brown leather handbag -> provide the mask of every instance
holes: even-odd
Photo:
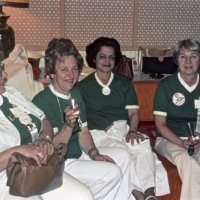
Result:
[[[59,144],[55,149],[54,153],[48,158],[47,164],[43,165],[44,166],[39,167],[34,159],[25,156],[17,152],[13,153],[10,158],[6,170],[8,178],[7,182],[7,186],[10,186],[9,192],[13,195],[18,196],[27,197],[35,195],[39,195],[60,187],[62,184],[63,175],[64,167],[64,157],[66,153],[66,144]]]
[[[127,57],[124,55],[122,55],[122,58],[121,58],[119,63],[113,68],[113,71],[123,75],[127,77],[131,80],[133,80],[133,75],[132,59]]]

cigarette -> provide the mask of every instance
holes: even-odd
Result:
[[[74,109],[75,107],[75,100],[73,99],[71,99],[72,108]],[[74,112],[73,115],[76,115],[80,113],[79,110],[78,110]]]
[[[71,99],[72,108],[74,109],[75,105],[75,100],[73,99]]]

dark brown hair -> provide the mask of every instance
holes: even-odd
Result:
[[[96,63],[94,61],[96,58],[97,53],[99,52],[102,46],[112,47],[114,48],[115,56],[115,64],[116,66],[119,62],[121,57],[122,57],[121,48],[120,50],[120,45],[116,39],[107,37],[102,37],[98,38],[86,47],[86,60],[89,66],[93,68],[96,68]]]

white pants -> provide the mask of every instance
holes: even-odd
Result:
[[[65,163],[65,172],[67,172],[90,188],[93,194],[95,200],[120,200],[124,199],[125,200],[123,194],[126,194],[127,189],[125,185],[125,187],[121,184],[123,177],[121,170],[117,165],[112,163],[101,161],[94,161],[92,160],[83,152],[82,156],[78,159],[67,159]],[[115,150],[114,148],[112,154],[116,154],[120,151],[116,148]],[[101,153],[104,153],[104,150],[100,150]],[[127,169],[127,166],[124,167]]]
[[[63,176],[63,182],[62,186],[56,189],[44,194],[40,196],[34,196],[27,198],[20,197],[11,195],[9,193],[9,187],[6,186],[7,179],[6,172],[4,171],[0,173],[0,200],[53,200],[57,199],[62,200],[70,199],[79,200],[92,200],[94,199],[89,189],[81,183],[68,174],[64,173]]]
[[[166,139],[159,137],[158,137],[156,141],[156,143],[155,148],[157,152],[165,157],[175,165],[176,165],[182,182],[181,195],[180,199],[183,200],[199,200],[200,198],[200,153],[199,151],[195,154],[193,156],[189,156],[187,150],[174,144],[170,142]]]
[[[115,160],[120,158],[120,152],[116,155],[112,155],[109,153],[113,147],[121,147],[121,151],[123,150],[123,154],[127,156],[127,159],[129,159],[130,165],[129,171],[126,171],[124,175],[124,184],[128,184],[129,198],[133,198],[131,195],[131,191],[135,189],[143,192],[147,189],[151,187],[155,187],[155,191],[157,196],[163,195],[169,193],[169,187],[167,173],[162,164],[158,159],[155,153],[152,152],[150,145],[149,140],[145,140],[143,143],[137,144],[132,145],[125,142],[124,137],[128,130],[123,121],[117,121],[107,132],[100,130],[90,130],[92,136],[97,147],[101,149],[106,147],[106,151],[105,154],[109,155]],[[122,163],[117,163],[122,170],[123,168]],[[125,156],[122,158],[125,159]],[[124,172],[124,170],[121,171]]]

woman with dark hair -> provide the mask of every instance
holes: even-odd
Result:
[[[129,176],[130,178],[129,190],[137,200],[155,200],[157,195],[162,195],[168,193],[169,191],[167,175],[161,163],[156,159],[151,149],[149,141],[146,136],[137,131],[139,120],[138,111],[139,107],[136,94],[131,81],[126,77],[116,73],[112,72],[112,70],[119,61],[122,55],[118,41],[114,38],[100,37],[86,47],[86,59],[89,66],[96,68],[96,72],[90,75],[77,84],[84,99],[86,107],[88,127],[92,135],[94,141],[97,147],[107,147],[111,152],[113,147],[120,147],[127,151],[127,152],[131,158],[131,167]],[[159,165],[160,170],[160,174],[156,173]]]
[[[155,148],[157,152],[165,157],[170,161],[177,166],[180,177],[182,181],[181,200],[195,200],[199,199],[200,189],[200,183],[199,179],[200,175],[200,142],[199,138],[200,128],[200,91],[199,72],[198,72],[200,64],[200,42],[192,39],[186,39],[178,42],[175,48],[174,58],[179,67],[179,71],[161,81],[157,89],[154,99],[154,107],[153,112],[158,133]]]
[[[67,152],[65,164],[65,171],[89,187],[94,196],[94,200],[118,200],[127,199],[128,189],[127,183],[130,161],[126,151],[124,151],[119,148],[113,148],[113,152],[109,151],[109,156],[107,156],[107,151],[105,148],[98,149],[94,143],[87,126],[85,106],[84,102],[77,87],[74,87],[78,79],[78,77],[83,65],[83,59],[74,45],[71,40],[62,38],[56,39],[50,41],[47,49],[45,53],[45,66],[47,74],[52,78],[52,84],[33,98],[33,102],[40,108],[41,108],[49,119],[54,129],[54,142],[65,142],[67,145]],[[119,166],[115,164],[116,162]]]
[[[95,45],[93,42],[93,45],[88,45],[86,49],[86,60],[89,66],[95,69],[96,69],[96,64],[94,59],[96,56],[96,55],[100,50],[102,46],[110,46],[114,48],[115,60],[115,64],[116,66],[119,62],[122,56],[121,49],[119,44],[117,40],[113,38],[109,38],[109,41],[107,37],[101,37],[95,40]]]

